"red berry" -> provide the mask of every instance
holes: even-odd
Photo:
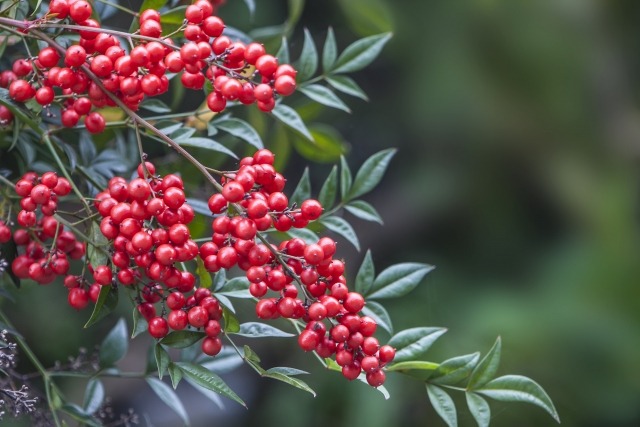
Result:
[[[222,346],[222,341],[217,337],[214,338],[210,337],[204,337],[202,344],[202,352],[210,356],[214,356],[218,354],[221,350]]]
[[[155,317],[149,320],[148,327],[148,331],[151,336],[155,338],[162,338],[168,334],[169,330],[169,326],[166,320],[162,317]]]

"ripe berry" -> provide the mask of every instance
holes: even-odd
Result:
[[[380,370],[373,370],[375,371],[368,372],[366,376],[366,379],[369,384],[370,385],[374,387],[378,387],[384,384],[386,377],[384,371]]]
[[[202,352],[210,356],[214,356],[218,354],[221,350],[222,346],[222,341],[217,337],[214,338],[210,337],[204,337],[202,344]]]
[[[155,338],[162,338],[167,335],[169,331],[169,327],[167,322],[164,318],[160,317],[155,317],[149,320],[148,326],[148,330],[150,335]]]
[[[82,288],[77,287],[70,289],[68,296],[68,301],[69,305],[77,310],[81,310],[87,306],[89,302],[89,295],[87,291]]]
[[[96,112],[92,112],[87,115],[85,119],[85,125],[88,131],[94,134],[101,133],[105,128],[106,123],[104,117],[100,113]]]

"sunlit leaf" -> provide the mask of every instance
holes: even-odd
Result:
[[[357,71],[362,69],[374,61],[384,46],[391,38],[391,33],[385,33],[377,35],[370,36],[356,41],[347,47],[340,55],[331,69],[331,73],[348,73]]]
[[[415,360],[424,355],[436,340],[448,330],[446,328],[430,327],[418,327],[401,331],[394,335],[387,343],[396,349],[394,363],[398,363],[404,361]]]
[[[366,297],[373,299],[377,299],[394,298],[403,296],[410,292],[421,282],[425,275],[435,268],[431,265],[419,263],[399,263],[391,266],[382,271],[375,279]]]
[[[180,362],[176,364],[182,371],[185,376],[191,379],[195,383],[200,386],[215,392],[231,399],[246,407],[246,406],[242,399],[232,390],[228,386],[219,376],[208,370],[200,366],[190,363]]]
[[[304,41],[300,57],[294,66],[298,72],[296,78],[300,82],[304,82],[314,76],[318,66],[318,53],[313,38],[307,28],[304,29]]]
[[[295,130],[309,140],[313,142],[313,138],[307,127],[303,121],[298,113],[292,108],[282,103],[278,103],[272,111],[273,116],[280,121],[289,127]]]
[[[477,364],[480,357],[480,352],[451,358],[441,363],[436,371],[430,379],[430,382],[446,385],[454,385],[467,378],[468,378],[474,368]]]
[[[360,249],[360,245],[359,240],[353,228],[347,221],[342,218],[334,216],[328,216],[330,217],[321,218],[320,223],[328,229],[342,236],[349,242],[359,251]]]
[[[395,149],[387,149],[376,153],[368,158],[362,165],[358,171],[346,199],[350,200],[365,194],[375,188],[381,180],[386,170],[391,159],[395,154],[397,150]]]
[[[317,84],[309,84],[298,88],[299,91],[311,99],[326,106],[342,110],[346,112],[351,112],[350,108],[330,89],[324,86]]]
[[[495,377],[500,362],[501,350],[501,339],[499,336],[490,350],[474,369],[471,374],[467,387],[468,390],[473,390],[481,387]]]

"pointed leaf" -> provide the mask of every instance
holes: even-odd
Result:
[[[269,369],[265,372],[274,373],[280,373],[286,375],[294,376],[298,375],[309,374],[309,372],[289,367],[274,367]]]
[[[373,284],[375,276],[375,267],[372,258],[371,251],[367,250],[365,256],[356,276],[354,288],[356,292],[358,292],[364,296],[368,295]]]
[[[83,406],[86,413],[92,415],[101,407],[104,400],[105,394],[104,387],[102,383],[99,379],[95,378],[91,378],[88,382],[85,391]]]
[[[316,72],[318,65],[318,53],[312,37],[309,31],[305,27],[304,32],[304,41],[300,57],[296,64],[296,69],[298,72],[296,77],[299,82],[304,82],[310,79]]]
[[[284,124],[297,131],[298,132],[310,141],[313,141],[313,137],[297,112],[292,108],[279,102],[272,111],[273,116]]]
[[[332,169],[324,183],[319,193],[318,200],[325,209],[330,209],[333,205],[335,201],[335,197],[337,193],[337,166],[334,165]]]
[[[263,323],[257,322],[247,322],[242,324],[241,324],[238,332],[235,332],[236,335],[252,338],[273,337],[290,337],[295,335],[281,330],[272,326]]]
[[[371,36],[358,40],[347,47],[338,58],[336,62],[331,69],[331,73],[348,73],[360,70],[370,64],[377,57],[384,46],[391,38],[390,32],[377,35]]]
[[[168,347],[177,348],[185,348],[190,346],[194,344],[204,338],[207,335],[203,332],[188,330],[180,330],[178,331],[173,331],[160,340],[159,343]]]
[[[160,343],[156,343],[154,347],[154,353],[159,379],[162,379],[166,371],[171,363],[170,357],[168,353],[162,346]]]
[[[531,379],[527,377],[518,375],[506,375],[495,379],[483,385],[482,388],[476,390],[479,394],[501,401],[516,401],[529,403],[541,407],[546,411],[558,422],[560,422],[557,412],[550,398],[541,386]]]
[[[334,33],[333,29],[329,26],[323,49],[322,59],[323,69],[326,74],[333,66],[336,60],[337,56],[337,47]]]
[[[220,394],[237,402],[246,407],[246,406],[242,399],[234,392],[226,384],[219,376],[208,370],[200,366],[190,363],[180,362],[176,364],[182,371],[185,376],[191,379],[200,386]]]
[[[383,225],[383,221],[376,209],[368,203],[362,200],[351,200],[344,208],[353,215],[361,219],[368,221],[376,222]]]
[[[426,353],[432,344],[442,335],[448,330],[446,328],[430,327],[418,327],[401,331],[389,339],[388,345],[396,348],[396,352],[394,360],[395,363],[411,360],[415,360]]]
[[[215,126],[236,137],[242,139],[257,149],[262,149],[264,146],[259,134],[257,132],[249,123],[243,120],[231,117],[225,117],[214,122]]]
[[[87,258],[93,266],[104,265],[107,263],[108,258],[108,254],[104,248],[109,242],[100,230],[100,225],[92,220],[90,229],[88,234],[91,239],[91,242],[87,244],[86,252],[87,254]]]
[[[179,383],[183,377],[182,371],[179,366],[172,362],[170,362],[168,367],[168,371],[174,390],[176,389]]]
[[[457,415],[455,405],[452,399],[445,391],[445,390],[437,386],[428,383],[426,386],[430,401],[435,410],[438,414],[445,422],[450,427],[457,427]]]
[[[342,110],[349,113],[351,112],[350,108],[330,89],[324,86],[317,84],[309,84],[311,85],[301,86],[298,90],[309,98],[323,105]]]
[[[489,405],[484,398],[477,394],[472,392],[467,392],[466,395],[467,404],[471,413],[478,424],[478,427],[489,427],[491,414]]]
[[[425,381],[430,378],[437,368],[439,366],[433,362],[421,361],[405,361],[407,362],[394,363],[386,368],[387,371],[396,371],[420,380]]]
[[[474,369],[467,385],[467,390],[473,390],[481,387],[492,379],[496,373],[500,362],[501,350],[501,339],[499,336],[491,349]]]
[[[324,79],[335,89],[345,94],[359,98],[368,102],[369,98],[366,94],[354,80],[349,77],[340,75],[333,76],[328,76]]]
[[[236,333],[240,331],[240,325],[238,320],[234,314],[226,307],[223,307],[224,331],[227,333]]]
[[[307,199],[311,198],[311,184],[309,174],[309,168],[305,167],[303,174],[296,188],[293,193],[289,199],[290,204],[295,204],[299,207],[302,202]]]
[[[349,194],[352,184],[352,175],[349,167],[344,156],[341,156],[341,165],[340,180],[340,184],[341,196],[344,201],[348,192]]]
[[[189,138],[176,141],[182,146],[189,146],[201,148],[223,153],[237,159],[236,154],[218,142],[211,139],[200,137],[193,137]]]
[[[386,309],[380,304],[372,300],[368,301],[362,310],[363,315],[368,316],[374,319],[378,325],[380,327],[386,330],[389,334],[393,334],[393,328],[392,321]]]
[[[114,364],[125,356],[128,349],[128,340],[129,340],[127,328],[125,320],[121,318],[104,339],[100,345],[99,357],[101,366],[110,366]]]
[[[175,412],[176,412],[186,426],[190,425],[189,417],[179,397],[172,389],[172,388],[165,383],[155,378],[149,377],[151,378],[146,378],[146,382],[158,397],[170,408]]]
[[[395,298],[405,295],[414,289],[421,282],[425,275],[435,268],[431,265],[419,263],[399,263],[391,266],[381,272],[374,281],[370,289],[370,293],[364,296],[373,299]]]
[[[135,306],[133,309],[133,325],[131,337],[132,339],[144,332],[148,330],[148,323],[144,317],[143,317]]]
[[[280,47],[277,53],[276,54],[276,59],[277,57],[279,63],[283,64],[286,63],[290,63],[290,59],[289,48],[287,38],[283,36],[282,39]]]
[[[430,379],[430,382],[446,385],[454,385],[467,378],[477,364],[480,357],[480,352],[451,358],[441,363],[437,370]]]
[[[223,288],[223,286],[227,283],[226,274],[226,270],[222,269],[216,273],[215,274],[213,281],[212,287],[212,291],[218,291]]]
[[[342,218],[334,216],[323,218],[319,222],[328,229],[340,235],[352,244],[359,252],[360,248],[360,244],[357,236],[354,229],[347,221]]]
[[[300,238],[304,240],[308,244],[316,243],[319,239],[318,235],[312,231],[306,228],[296,229],[298,228],[292,228],[285,233],[285,234],[291,238]]]
[[[367,159],[360,168],[357,173],[352,186],[346,198],[350,200],[365,194],[375,188],[381,180],[386,170],[391,159],[395,154],[397,150],[395,149],[387,149],[376,153]]]
[[[214,403],[217,407],[221,409],[225,409],[224,403],[220,395],[208,389],[201,387],[194,381],[187,377],[186,381],[193,386],[195,390],[196,390],[208,399]]]
[[[265,377],[275,379],[286,383],[302,390],[306,391],[311,394],[315,397],[316,395],[315,391],[308,386],[307,383],[299,379],[285,374],[277,371],[272,371],[271,369],[266,371],[263,375]]]
[[[152,99],[148,98],[140,104],[140,108],[157,113],[166,113],[171,111],[171,108],[164,103],[158,99],[154,98]]]
[[[117,305],[118,301],[118,293],[117,289],[110,286],[102,286],[100,290],[99,296],[92,313],[84,328],[87,328],[113,311]]]

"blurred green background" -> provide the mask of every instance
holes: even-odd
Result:
[[[532,377],[546,389],[556,405],[564,426],[640,426],[640,291],[638,287],[640,236],[638,224],[640,117],[637,107],[640,84],[640,32],[637,25],[640,3],[632,1],[560,0],[448,0],[444,1],[332,0],[308,2],[290,44],[294,59],[302,46],[302,26],[306,26],[321,47],[329,24],[335,29],[340,50],[359,37],[391,30],[395,35],[373,66],[353,76],[369,95],[370,103],[351,98],[352,115],[332,111],[321,117],[337,126],[349,145],[348,160],[354,170],[371,154],[388,146],[399,149],[381,186],[365,198],[380,210],[386,226],[355,221],[364,248],[371,248],[378,271],[391,264],[406,261],[426,262],[438,266],[410,296],[387,304],[397,330],[420,325],[447,326],[450,331],[433,346],[429,355],[434,362],[478,350],[487,352],[498,334],[504,340],[500,374],[522,374]],[[444,426],[431,408],[423,386],[409,379],[391,375],[387,385],[393,396],[387,401],[363,384],[348,384],[337,375],[325,372],[291,343],[270,342],[256,348],[267,366],[295,366],[312,372],[305,380],[319,393],[316,398],[281,384],[262,380],[244,368],[224,378],[249,402],[249,412],[228,402],[226,411],[214,412],[211,402],[180,386],[195,426]],[[43,350],[51,347],[46,337],[61,336],[52,359],[64,359],[83,340],[98,340],[110,324],[74,335],[64,331],[69,325],[40,327],[52,315],[79,324],[89,313],[70,313],[62,297],[49,288],[47,298],[61,299],[54,311],[32,312],[17,325],[42,340],[33,345]],[[179,419],[161,404],[143,385],[123,380],[106,383],[116,406],[150,412],[153,425],[177,425]],[[552,426],[554,421],[538,407],[492,402],[492,426]],[[286,1],[257,2],[256,23],[273,25],[286,19]],[[243,2],[231,1],[220,12],[230,25],[247,26]],[[292,152],[284,174],[295,184],[306,162]],[[363,257],[343,244],[341,249],[352,278]],[[145,345],[138,338],[125,364],[140,368]],[[475,426],[462,396],[457,396],[460,426]],[[326,165],[311,165],[315,192],[329,170]],[[17,307],[28,310],[29,302]]]

